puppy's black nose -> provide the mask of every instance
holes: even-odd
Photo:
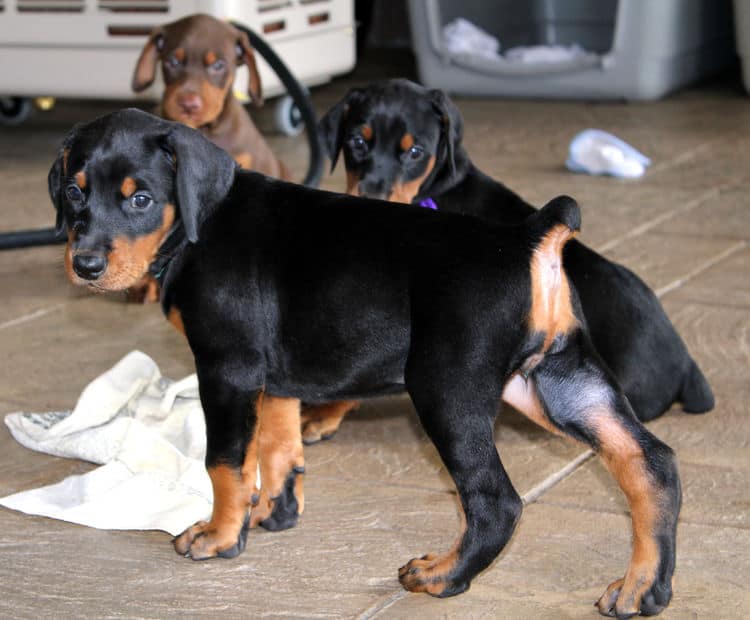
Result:
[[[367,197],[376,198],[382,198],[387,195],[386,188],[386,183],[385,179],[365,179],[360,183],[359,188],[362,195]]]
[[[92,280],[96,279],[106,270],[107,264],[106,256],[99,254],[80,254],[73,257],[73,268],[76,274],[83,279]]]

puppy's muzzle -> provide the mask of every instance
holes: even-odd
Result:
[[[78,276],[86,280],[96,280],[103,274],[107,267],[107,259],[105,255],[100,253],[83,253],[74,255],[72,262],[73,269]]]

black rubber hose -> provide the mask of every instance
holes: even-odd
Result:
[[[232,22],[233,26],[247,35],[251,45],[266,61],[280,79],[299,110],[306,128],[310,155],[307,173],[302,182],[306,186],[317,187],[322,177],[324,164],[323,153],[318,131],[318,121],[307,91],[299,83],[273,49],[257,34],[245,26],[237,22]]]
[[[0,250],[16,249],[37,246],[52,245],[64,242],[66,240],[66,236],[64,232],[57,236],[55,228],[47,228],[45,229],[31,230],[8,232],[0,234]]]
[[[250,44],[263,57],[278,76],[299,109],[304,123],[307,129],[307,135],[310,152],[308,169],[302,184],[312,187],[317,187],[322,179],[324,159],[318,132],[316,115],[307,92],[294,77],[284,63],[265,41],[261,37],[245,26],[236,22],[232,22],[235,27],[247,34]],[[0,233],[0,251],[5,250],[62,243],[67,239],[64,232],[57,236],[54,228]]]

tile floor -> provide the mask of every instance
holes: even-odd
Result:
[[[251,532],[246,553],[236,560],[195,563],[176,556],[165,533],[100,531],[0,509],[0,618],[185,618],[246,617],[353,618],[596,618],[592,605],[608,582],[622,574],[628,560],[629,522],[623,497],[597,460],[578,460],[584,449],[548,435],[509,410],[496,424],[497,446],[517,489],[529,501],[518,530],[499,560],[475,580],[469,593],[446,601],[403,592],[396,579],[396,568],[415,555],[449,547],[459,525],[452,486],[405,397],[372,401],[345,423],[335,440],[307,448],[306,511],[297,528],[281,533]],[[684,506],[680,523],[675,598],[663,618],[745,618],[750,601],[750,410],[750,206],[747,199],[750,176],[750,101],[734,81],[694,87],[656,103],[638,104],[503,101],[457,98],[466,120],[465,144],[476,163],[538,205],[560,192],[576,196],[583,208],[583,241],[636,270],[655,290],[715,389],[717,408],[706,416],[688,416],[675,409],[649,426],[678,452],[683,480]],[[71,407],[83,386],[133,348],[141,349],[156,359],[166,376],[177,378],[192,372],[191,352],[153,306],[127,306],[120,297],[91,296],[65,282],[59,246],[0,253],[0,413]],[[3,230],[52,225],[53,213],[46,191],[46,175],[61,137],[72,123],[109,110],[114,104],[65,102],[18,128],[0,129],[0,171],[4,180],[0,209]],[[643,180],[631,182],[569,174],[563,167],[569,138],[584,127],[599,127],[620,135],[650,155],[655,163]],[[3,425],[0,429],[0,496],[90,470],[90,464],[32,453],[16,444]],[[376,66],[312,91],[321,114],[351,86],[384,75]],[[303,140],[273,136],[270,142],[301,178],[308,157]],[[322,183],[327,190],[345,187],[342,168]],[[260,127],[271,130],[271,113],[262,113]]]

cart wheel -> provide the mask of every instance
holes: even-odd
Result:
[[[19,125],[29,118],[32,112],[32,104],[31,99],[22,97],[0,97],[0,125],[11,126],[15,126]]]
[[[304,125],[301,113],[299,109],[295,104],[291,96],[285,95],[277,102],[274,114],[276,127],[283,133],[288,136],[297,136],[302,132]]]

